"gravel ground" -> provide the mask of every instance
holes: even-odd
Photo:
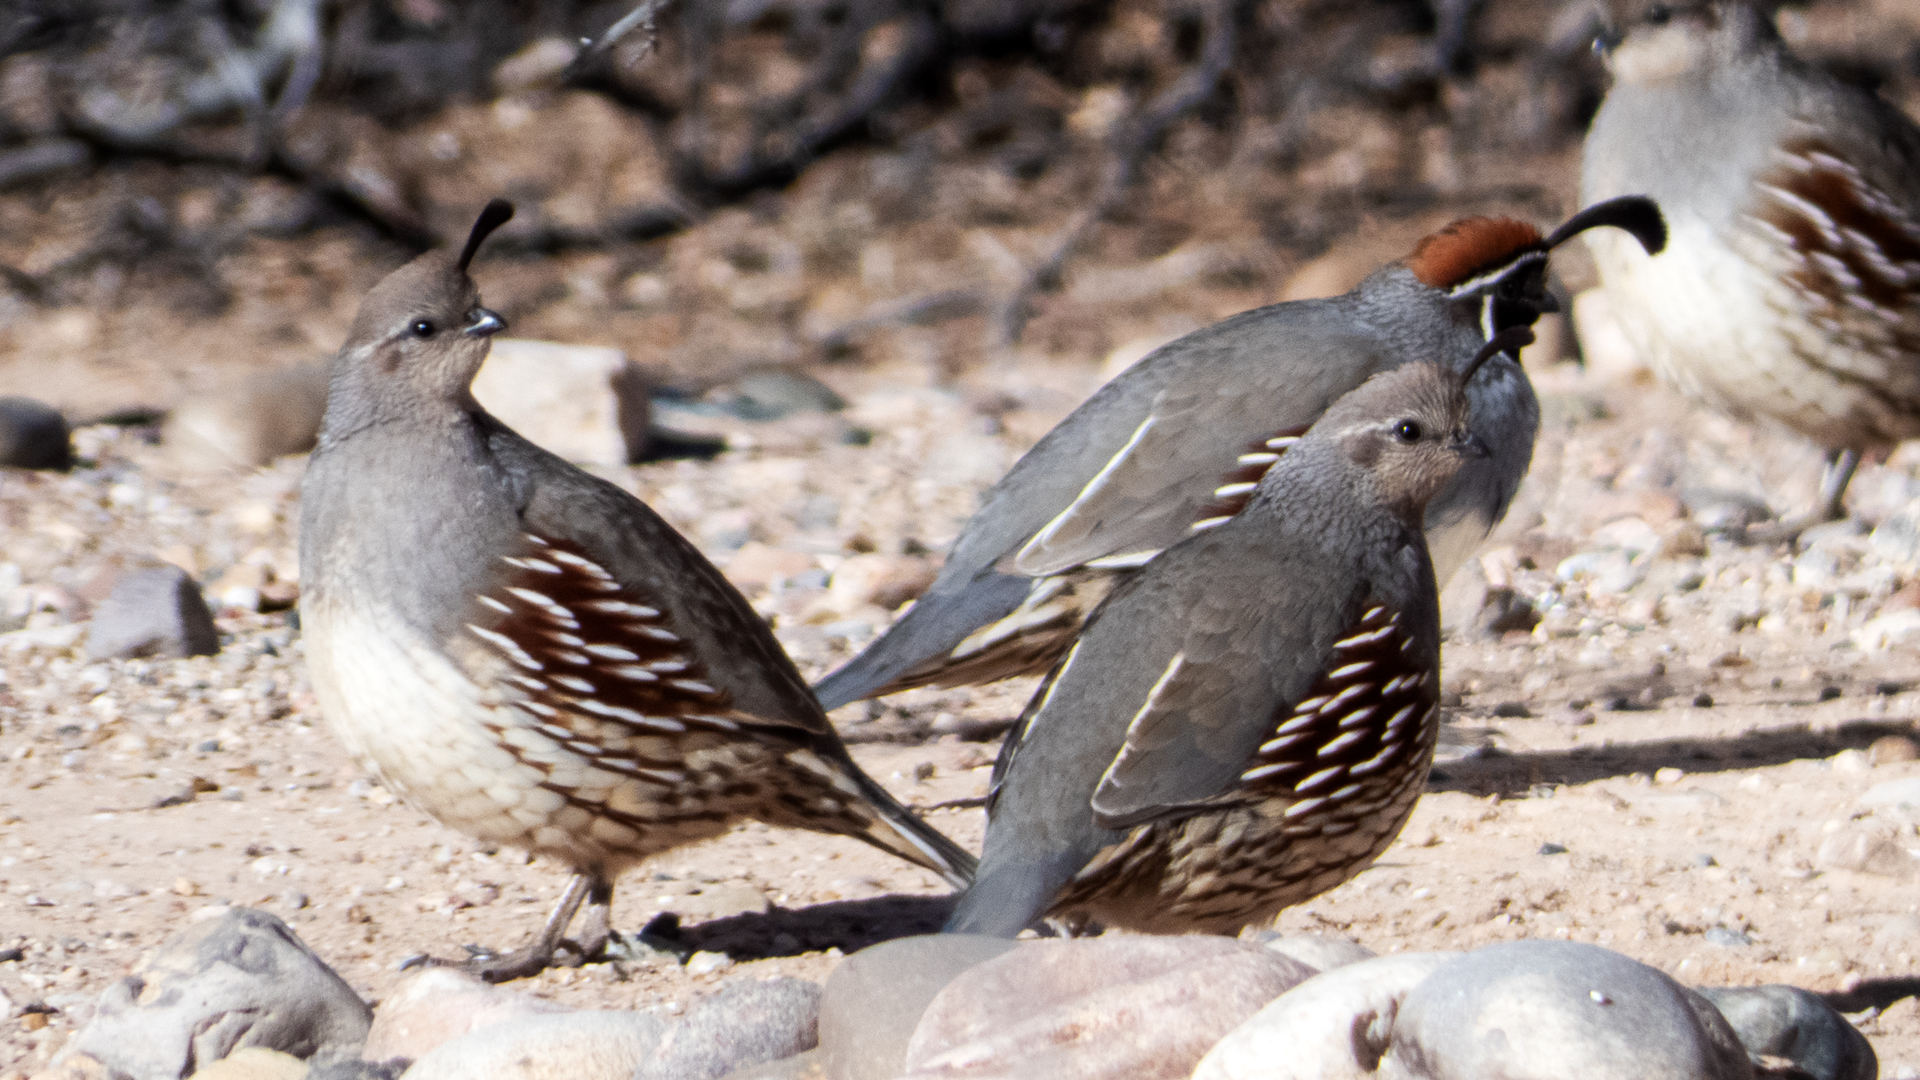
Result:
[[[1920,602],[1913,564],[1889,557],[1899,520],[1874,535],[1827,529],[1802,553],[1702,531],[1742,490],[1811,491],[1811,452],[1696,415],[1633,380],[1607,383],[1564,364],[1536,372],[1552,417],[1515,520],[1468,572],[1512,588],[1545,613],[1536,629],[1447,645],[1449,732],[1432,784],[1398,845],[1352,882],[1281,916],[1281,929],[1344,933],[1379,951],[1469,947],[1533,935],[1606,944],[1698,985],[1782,982],[1836,994],[1874,1042],[1889,1078],[1920,1072],[1920,862],[1912,817],[1861,802],[1877,784],[1919,781],[1911,647],[1862,648]],[[0,1052],[18,1074],[42,1065],[133,958],[186,922],[233,903],[280,913],[365,996],[381,998],[412,955],[460,956],[465,943],[512,945],[533,931],[564,881],[564,868],[479,846],[398,803],[347,760],[318,717],[288,613],[229,606],[266,578],[293,579],[299,458],[241,477],[184,474],[140,430],[90,427],[77,435],[85,466],[68,476],[9,473],[0,478],[0,536],[36,612],[0,641],[0,950],[9,1019]],[[915,579],[961,524],[978,490],[1098,380],[1094,364],[1026,368],[996,412],[885,365],[833,379],[852,404],[845,413],[731,427],[739,448],[710,463],[668,462],[612,472],[732,568],[811,676],[824,672],[886,624],[885,582]],[[822,979],[846,950],[939,923],[943,889],[933,876],[848,840],[750,826],[665,856],[624,879],[615,924],[634,930],[661,912],[677,913],[699,958],[547,972],[533,989],[574,1006],[677,1009],[728,980],[782,974]],[[862,765],[963,844],[978,845],[993,742],[1033,685],[1025,679],[984,690],[922,690],[836,714]],[[79,634],[98,568],[140,552],[160,553],[207,578],[225,646],[214,658],[85,662]],[[1895,518],[1913,473],[1899,458],[1856,481],[1862,511]]]

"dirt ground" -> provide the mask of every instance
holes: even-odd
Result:
[[[1451,728],[1432,785],[1398,844],[1353,882],[1282,915],[1280,929],[1345,934],[1378,951],[1469,947],[1532,935],[1606,944],[1698,985],[1782,982],[1830,993],[1863,1024],[1891,1078],[1920,1069],[1920,897],[1913,864],[1856,871],[1818,865],[1823,842],[1873,821],[1858,800],[1873,784],[1920,777],[1920,762],[1896,760],[1920,710],[1911,650],[1863,651],[1849,635],[1898,597],[1907,575],[1855,537],[1858,582],[1794,585],[1791,552],[1708,537],[1698,552],[1649,555],[1647,581],[1619,595],[1553,575],[1555,562],[1592,541],[1536,527],[1497,535],[1481,566],[1511,566],[1513,586],[1549,610],[1539,630],[1446,647]],[[150,945],[225,904],[259,905],[282,916],[362,993],[378,1001],[415,954],[458,957],[466,943],[514,944],[532,931],[564,882],[563,868],[478,846],[395,801],[348,762],[318,716],[286,614],[226,611],[218,657],[85,664],[59,611],[45,610],[26,632],[0,639],[0,888],[5,912],[0,987],[16,1012],[0,1045],[17,1074],[41,1065],[86,1015],[89,1001]],[[740,427],[760,444],[707,463],[673,462],[619,471],[625,481],[697,537],[743,528],[755,538],[721,555],[751,581],[775,552],[803,552],[774,587],[748,588],[811,676],[872,635],[884,612],[837,606],[825,570],[842,566],[852,534],[896,552],[905,536],[949,540],[979,485],[1098,376],[1084,366],[1026,374],[1055,388],[1027,422],[984,435],[961,394],[919,386],[884,366],[837,382],[853,403],[846,417]],[[783,974],[822,979],[846,950],[938,924],[945,900],[934,876],[851,841],[749,825],[628,874],[616,895],[616,925],[635,930],[663,911],[681,916],[687,946],[713,955],[547,972],[526,988],[576,1006],[676,1009],[727,980]],[[0,498],[9,552],[31,564],[83,548],[82,538],[109,527],[171,557],[289,565],[300,458],[238,480],[169,475],[164,452],[133,433],[94,427],[79,438],[93,465],[68,476],[8,474]],[[1659,517],[1685,550],[1692,534],[1650,464],[1677,457],[1766,477],[1808,465],[1808,452],[1694,416],[1644,385],[1605,386],[1565,365],[1537,374],[1557,408],[1520,510],[1550,522],[1571,502],[1611,528]],[[1014,714],[1032,685],[1029,679],[989,689],[917,692],[836,715],[865,768],[963,844],[978,845],[993,743],[963,740]],[[929,441],[1001,449],[969,476],[939,472]],[[1863,494],[1898,485],[1899,462],[1860,477]],[[842,423],[875,424],[870,446],[846,446],[835,433]],[[1594,480],[1642,516],[1611,516]],[[849,508],[822,526],[821,498]],[[1917,846],[1909,822],[1896,847]]]
[[[1547,415],[1527,488],[1449,601],[1509,587],[1543,615],[1534,629],[1449,639],[1444,655],[1448,733],[1431,785],[1399,842],[1354,881],[1280,916],[1281,930],[1344,934],[1383,954],[1549,935],[1609,946],[1695,985],[1786,983],[1828,994],[1874,1042],[1886,1077],[1920,1077],[1920,813],[1862,800],[1880,784],[1920,784],[1920,526],[1901,512],[1920,496],[1920,456],[1911,447],[1854,479],[1851,509],[1880,538],[1830,528],[1796,546],[1741,541],[1736,519],[1757,505],[1788,516],[1812,506],[1820,456],[1795,440],[1693,412],[1594,340],[1582,369],[1567,321],[1550,318],[1527,359]],[[991,344],[979,309],[904,318],[899,306],[956,290],[997,293],[1047,246],[1099,170],[1088,150],[1034,180],[1009,173],[1000,146],[926,122],[924,144],[847,148],[785,188],[712,212],[676,235],[610,250],[483,254],[475,277],[520,336],[619,347],[688,399],[765,365],[800,365],[849,401],[846,410],[759,424],[666,407],[666,422],[726,432],[734,448],[717,458],[605,470],[702,545],[767,617],[806,674],[817,678],[873,638],[958,532],[980,492],[1108,375],[1161,341],[1254,305],[1350,282],[1450,216],[1491,210],[1548,222],[1574,208],[1578,132],[1471,138],[1461,117],[1523,117],[1524,65],[1497,58],[1435,101],[1343,104],[1236,132],[1183,122],[1122,212],[1103,225],[1013,348]],[[288,612],[247,609],[297,582],[298,456],[253,473],[200,473],[176,460],[154,426],[99,424],[76,432],[81,467],[67,476],[0,471],[0,563],[18,568],[30,616],[0,649],[0,1080],[34,1073],[82,1023],[97,993],[181,925],[235,903],[273,910],[370,1000],[390,993],[407,958],[521,943],[564,885],[564,868],[479,846],[397,802],[349,762],[319,717]],[[0,295],[0,393],[34,394],[79,420],[139,418],[338,347],[362,292],[400,260],[395,244],[337,225],[294,237],[260,232],[210,266],[226,299],[201,303],[152,274],[92,270],[63,305]],[[749,826],[661,857],[619,883],[614,925],[632,931],[673,912],[695,957],[549,971],[523,988],[578,1007],[676,1010],[730,980],[784,974],[822,980],[846,951],[941,923],[945,889],[932,875],[848,840]],[[834,714],[862,766],[961,843],[978,847],[994,741],[1033,687],[1023,679],[987,689],[918,691]],[[153,190],[156,213],[188,231],[284,196],[269,178],[238,186],[149,161],[0,199],[0,263],[34,270],[88,248],[109,197]],[[553,199],[606,179],[549,144],[589,147],[608,110],[585,94],[460,105],[412,127],[369,134],[368,147],[466,146],[500,176],[555,172]],[[81,625],[111,564],[145,557],[188,568],[215,602],[225,647],[210,659],[86,662]],[[1826,58],[1910,53],[1920,35],[1904,0],[1833,0],[1790,25],[1794,41]],[[1062,88],[983,62],[956,75],[955,92],[1030,93],[1090,123],[1103,90]],[[1540,36],[1546,23],[1495,3],[1494,37]],[[1920,65],[1903,63],[1882,91],[1920,112]],[[1568,297],[1594,283],[1577,245],[1555,256]],[[494,195],[492,175],[461,178],[447,204]]]

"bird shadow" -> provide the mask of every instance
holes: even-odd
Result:
[[[1862,980],[1847,989],[1829,992],[1820,995],[1830,1007],[1844,1013],[1858,1013],[1870,1008],[1882,1009],[1903,998],[1920,995],[1920,976],[1901,976]]]
[[[678,927],[677,940],[693,950],[724,953],[737,961],[792,956],[836,948],[847,954],[893,938],[938,932],[952,911],[957,896],[890,895],[866,899],[830,902],[794,909],[774,908],[764,913],[736,915]]]
[[[1768,767],[1796,760],[1829,757],[1847,749],[1864,749],[1886,735],[1914,735],[1912,723],[1859,719],[1816,730],[1810,725],[1766,729],[1730,738],[1681,738],[1521,753],[1483,750],[1474,755],[1437,764],[1430,774],[1427,791],[1463,792],[1482,797],[1497,793],[1503,796],[1521,796],[1538,784],[1573,785],[1637,774],[1650,774],[1662,767],[1678,767],[1689,773],[1710,773]]]

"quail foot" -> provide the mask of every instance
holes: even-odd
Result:
[[[1890,104],[1795,57],[1759,6],[1725,0],[1615,1],[1613,30],[1603,42],[1614,81],[1585,142],[1583,188],[1588,199],[1643,192],[1657,199],[1672,229],[1669,249],[1658,260],[1597,233],[1587,240],[1626,334],[1657,371],[1689,396],[1738,420],[1771,422],[1823,446],[1831,459],[1814,520],[1844,516],[1844,492],[1857,463],[1920,433],[1920,128]]]
[[[1042,916],[1095,921],[1147,932],[1234,932],[1344,881],[1367,865],[1396,837],[1425,783],[1438,727],[1439,637],[1436,583],[1421,527],[1430,502],[1466,465],[1491,453],[1472,425],[1464,382],[1493,357],[1533,339],[1524,327],[1498,333],[1466,367],[1416,362],[1374,376],[1334,404],[1264,476],[1234,519],[1175,545],[1113,591],[1043,683],[1003,745],[988,794],[989,823],[980,872],[947,925],[949,931],[1013,936]]]
[[[1375,374],[1418,360],[1463,368],[1490,336],[1507,327],[1528,325],[1557,306],[1546,288],[1547,258],[1557,244],[1596,225],[1623,228],[1649,251],[1659,251],[1665,236],[1658,209],[1644,199],[1628,197],[1589,207],[1545,237],[1531,225],[1508,219],[1466,218],[1425,239],[1406,260],[1382,268],[1342,297],[1278,304],[1246,312],[1166,344],[1108,383],[1037,443],[983,498],[930,588],[882,637],[815,687],[826,708],[923,685],[963,685],[1046,671],[1073,639],[1087,615],[1123,577],[1165,548],[1236,513],[1267,468],[1337,399]],[[1425,529],[1441,579],[1448,578],[1503,517],[1530,463],[1539,418],[1535,394],[1516,358],[1498,357],[1484,365],[1470,387],[1477,433],[1492,454],[1463,468],[1428,509]]]
[[[958,887],[970,880],[974,859],[902,807],[856,766],[765,623],[704,557],[640,501],[529,443],[481,409],[468,388],[503,320],[482,305],[467,269],[479,244],[513,212],[498,200],[484,209],[459,257],[430,252],[388,276],[367,296],[330,371],[329,406],[302,488],[301,556],[304,645],[321,708],[340,740],[394,791],[441,822],[486,842],[520,847],[571,867],[575,875],[546,925],[529,947],[508,955],[478,954],[470,966],[492,980],[532,974],[548,964],[581,903],[590,905],[577,951],[590,956],[604,940],[613,883],[623,870],[660,851],[719,834],[744,818],[854,837],[936,872]]]

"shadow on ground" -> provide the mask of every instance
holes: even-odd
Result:
[[[1515,754],[1489,749],[1435,766],[1427,790],[1519,796],[1538,784],[1578,784],[1635,774],[1650,774],[1662,767],[1676,767],[1691,773],[1709,773],[1768,767],[1802,759],[1826,758],[1847,749],[1864,749],[1884,735],[1914,736],[1916,727],[1907,721],[1879,721],[1862,719],[1815,731],[1806,725],[1758,731],[1727,739],[1685,738]],[[1471,729],[1459,729],[1456,734],[1471,736]]]
[[[838,947],[844,954],[899,937],[938,932],[951,912],[956,897],[892,895],[860,900],[832,902],[792,910],[775,908],[764,914],[743,914],[678,928],[677,941],[693,950],[725,953],[736,961],[791,956]]]

